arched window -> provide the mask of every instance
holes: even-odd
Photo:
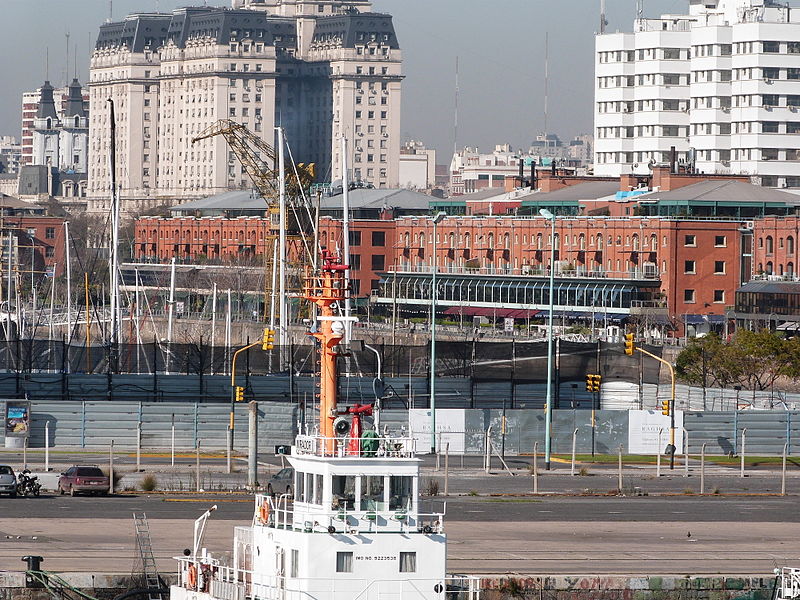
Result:
[[[452,249],[456,247],[456,234],[452,231],[449,235],[448,248]]]
[[[464,236],[464,248],[468,249],[469,247],[470,249],[471,241],[471,237],[470,233],[465,233]]]
[[[601,234],[597,234],[596,238],[597,240],[597,247],[598,249],[602,249],[603,247],[603,235]]]
[[[46,120],[46,129],[48,129],[48,130],[52,128],[52,119],[48,117]]]
[[[505,233],[503,237],[503,248],[507,250],[508,249],[510,249],[510,237],[509,233]]]
[[[76,127],[76,128],[80,126],[80,118],[79,116],[75,116],[74,121],[74,127]]]
[[[773,265],[772,261],[768,261],[766,264],[766,272],[768,275],[772,275],[773,273]]]
[[[543,248],[543,238],[542,233],[537,233],[536,240],[536,248],[540,250]]]
[[[783,276],[784,274],[784,270],[783,263],[779,263],[778,268],[778,275]]]
[[[494,247],[494,233],[490,232],[487,237],[487,248],[493,251]]]
[[[657,236],[653,233],[650,238],[650,241],[651,251],[655,252],[657,249]]]
[[[786,240],[787,252],[789,254],[794,254],[794,240],[793,236],[788,236]]]
[[[639,238],[638,234],[634,234],[632,237],[633,250],[636,251],[640,250],[639,245]]]
[[[766,253],[769,255],[773,253],[774,249],[773,244],[773,240],[772,236],[767,236],[766,239]]]
[[[579,250],[586,250],[586,240],[585,236],[582,232],[579,236]]]
[[[794,276],[794,269],[793,264],[792,262],[788,262],[786,266],[786,273],[788,277],[793,278]]]
[[[408,231],[404,233],[404,247],[408,248],[409,246],[410,248],[410,234]]]

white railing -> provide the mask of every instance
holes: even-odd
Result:
[[[220,600],[308,600],[314,595],[309,591],[327,588],[332,592],[339,588],[343,591],[348,588],[348,596],[354,600],[362,598],[380,598],[380,588],[389,585],[392,591],[391,597],[397,597],[396,591],[403,590],[402,597],[413,597],[414,591],[422,598],[433,597],[429,591],[440,585],[446,593],[447,600],[480,600],[480,578],[455,574],[442,580],[425,579],[385,580],[329,580],[329,585],[320,579],[303,579],[272,575],[215,564],[208,564],[205,578],[196,579],[194,585],[190,584],[190,568],[201,569],[203,563],[192,557],[175,557],[178,562],[178,586],[193,591],[209,593],[213,598]],[[361,591],[356,591],[360,585]]]
[[[434,590],[438,584],[445,590],[447,600],[480,600],[480,578],[466,575],[453,575],[442,580],[427,579],[369,580],[329,580],[329,585],[320,579],[302,579],[261,573],[215,564],[206,570],[207,576],[196,580],[194,585],[190,585],[190,568],[199,569],[200,561],[191,557],[176,557],[178,564],[178,586],[197,592],[204,592],[219,600],[308,600],[314,595],[309,591],[329,588],[331,592],[348,588],[348,595],[354,599],[380,597],[380,588],[389,584],[393,592],[404,590],[403,597],[412,597],[416,591],[420,598],[429,598],[432,594],[421,590]]]
[[[570,262],[571,265],[556,265],[555,276],[559,278],[573,278],[594,279],[651,280],[660,279],[661,274],[658,270],[649,268],[634,269],[629,271],[612,271],[599,268],[587,268]],[[436,270],[438,275],[458,274],[469,275],[500,275],[537,278],[549,277],[549,269],[545,267],[526,266],[519,268],[509,267],[485,266],[473,268],[460,265],[446,264],[439,264]],[[386,272],[400,274],[430,274],[433,270],[432,266],[425,264],[400,264],[388,268]],[[631,251],[640,254],[647,252]]]
[[[776,571],[780,578],[780,584],[777,597],[777,600],[787,600],[800,598],[800,569],[794,568],[785,568]]]
[[[301,434],[296,437],[293,454],[300,455],[310,455],[324,457],[374,457],[413,458],[416,454],[414,438],[402,437],[371,437],[365,436],[355,440],[347,436],[330,438],[314,434]]]
[[[379,509],[353,509],[345,504],[340,508],[329,510],[322,510],[320,506],[294,502],[290,504],[287,494],[276,498],[265,495],[257,494],[255,502],[256,509],[253,524],[281,529],[289,529],[311,533],[403,533],[440,534],[444,532],[444,512],[436,513],[416,513],[411,508]],[[261,507],[266,504],[267,510]]]

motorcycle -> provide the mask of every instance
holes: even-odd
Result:
[[[31,474],[30,470],[26,469],[18,474],[17,493],[23,497],[32,496],[40,496],[41,484],[38,480],[38,476]]]

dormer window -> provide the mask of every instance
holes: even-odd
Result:
[[[48,117],[46,120],[46,129],[51,129],[52,127],[52,122],[51,118]]]
[[[77,115],[74,119],[74,127],[78,128],[80,125],[80,117],[78,116]]]

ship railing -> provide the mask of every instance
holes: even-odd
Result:
[[[417,513],[411,510],[400,508],[384,510],[354,509],[348,508],[346,503],[339,508],[328,511],[319,510],[316,506],[305,510],[292,502],[287,494],[275,497],[258,493],[255,500],[255,509],[253,524],[282,529],[300,530],[309,533],[407,533],[440,534],[444,532],[445,512]]]
[[[777,598],[779,600],[787,600],[800,598],[800,569],[784,567],[776,571],[780,579],[780,583]]]
[[[331,438],[313,434],[301,434],[296,437],[293,453],[299,455],[310,455],[314,456],[343,458],[348,457],[366,457],[413,458],[416,454],[416,439],[408,437],[371,436],[367,435],[357,438],[352,438],[348,436],[336,437]]]

